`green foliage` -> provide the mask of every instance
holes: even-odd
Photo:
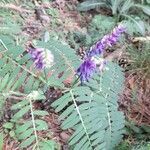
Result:
[[[121,142],[116,148],[116,150],[132,150],[132,147],[127,140],[125,140]]]
[[[14,125],[12,124],[14,123],[8,122],[7,122],[3,124],[3,127],[7,129],[12,129]]]
[[[140,142],[139,140],[136,144],[129,143],[131,142],[126,140],[122,142],[116,147],[116,150],[149,150],[150,148],[149,142],[143,142],[145,141]]]
[[[150,0],[146,0],[147,3],[150,4]]]
[[[150,145],[148,141],[147,143],[141,142],[143,143],[140,143],[133,147],[133,150],[149,150],[150,149]]]
[[[149,16],[150,16],[150,7],[148,5],[146,6],[139,4],[134,5],[138,8],[142,9],[143,12]]]
[[[40,88],[51,86],[57,87],[58,86],[63,88],[64,86],[63,82],[67,77],[71,75],[77,66],[79,62],[72,49],[71,49],[66,45],[55,41],[50,39],[50,41],[46,43],[44,42],[38,42],[37,46],[41,46],[44,48],[52,49],[51,50],[55,57],[55,65],[51,68],[53,71],[48,79],[45,79],[45,75],[50,74],[49,70],[45,70],[45,74],[42,71],[39,76],[36,74],[37,70],[35,69],[28,53],[20,46],[15,43],[14,39],[8,36],[1,36],[0,55],[1,53],[0,68],[0,96],[1,116],[4,108],[4,103],[7,98],[16,100],[12,104],[11,111],[15,113],[11,120],[3,125],[3,128],[10,130],[9,135],[15,137],[21,142],[20,147],[25,148],[29,146],[34,143],[33,147],[40,147],[40,149],[44,149],[44,147],[48,147],[50,144],[51,149],[54,149],[56,146],[53,141],[42,140],[38,137],[37,132],[43,130],[47,130],[48,128],[47,123],[43,120],[39,118],[43,117],[49,114],[45,111],[33,109],[33,105],[34,101],[39,100],[45,99],[45,97],[39,89]],[[24,88],[24,93],[20,93],[20,88]],[[24,118],[26,116],[32,118],[25,121]],[[61,73],[61,76],[58,75]],[[24,124],[22,121],[23,118]]]
[[[2,4],[7,4],[8,3],[15,2],[15,0],[2,0],[2,2],[1,0]]]
[[[7,133],[10,137],[15,138],[15,134],[14,127],[15,124],[12,122],[7,122],[3,124],[3,128],[5,133]]]
[[[115,19],[111,17],[106,17],[102,15],[98,15],[94,16],[94,17],[88,27],[88,33],[91,37],[91,39],[92,39],[90,44],[91,44],[103,37],[103,35],[111,31],[111,30],[115,25]]]
[[[14,115],[11,120],[13,122],[17,122],[16,128],[15,131],[16,136],[18,140],[22,141],[20,145],[21,148],[26,148],[31,145],[35,140],[36,142],[36,144],[34,146],[38,147],[39,141],[37,134],[38,131],[44,130],[48,130],[48,126],[46,122],[42,120],[37,118],[37,117],[42,116],[48,115],[48,113],[46,111],[38,110],[33,109],[33,105],[32,105],[34,100],[44,98],[42,94],[41,96],[41,93],[37,91],[34,91],[28,95],[23,99],[17,103],[13,105],[11,109],[13,110],[17,110],[17,111]],[[19,120],[25,115],[29,114],[27,115],[31,114],[31,120],[27,120],[25,123],[18,123],[20,122]]]
[[[52,40],[50,39],[47,43],[41,42],[39,41],[37,44],[38,47],[42,47],[51,50],[52,54],[53,53],[55,60],[54,59],[55,63],[54,66],[51,67],[51,70],[53,70],[50,78],[47,79],[47,85],[50,86],[58,86],[62,88],[64,88],[64,86],[63,81],[69,77],[74,74],[74,70],[79,66],[80,62],[79,58],[71,48],[65,43],[60,43],[54,40]],[[48,72],[48,70],[45,71]],[[58,75],[61,74],[61,76]]]
[[[126,137],[116,148],[116,150],[149,150],[150,147],[149,142],[150,138],[149,136],[150,130],[149,126],[141,125],[142,126],[137,126],[136,123],[130,121],[126,121],[125,126],[126,124]]]
[[[3,146],[3,132],[0,132],[0,150],[2,150]]]
[[[22,148],[26,148],[32,144],[35,147],[43,149],[49,145],[54,149],[55,145],[52,141],[43,140],[38,136],[37,132],[43,130],[48,130],[47,123],[40,118],[49,114],[45,111],[37,110],[33,108],[33,101],[45,99],[44,94],[37,89],[46,86],[58,86],[62,89],[64,88],[63,81],[71,75],[80,62],[78,58],[73,51],[65,44],[57,42],[48,38],[46,43],[42,41],[37,41],[36,46],[45,48],[51,50],[55,57],[55,65],[51,69],[53,71],[48,79],[45,79],[45,74],[36,75],[35,67],[31,69],[32,63],[29,59],[29,55],[24,51],[22,47],[16,45],[14,41],[7,36],[3,36],[3,42],[1,39],[1,53],[2,57],[0,65],[1,69],[0,72],[1,82],[0,87],[1,95],[1,104],[8,98],[12,98],[16,100],[10,109],[15,113],[10,122],[3,125],[4,128],[11,129],[11,136],[17,138],[21,142],[20,147]],[[72,89],[68,89],[66,94],[52,104],[56,109],[57,112],[63,111],[60,116],[60,119],[64,120],[62,125],[63,129],[73,128],[75,131],[70,140],[70,145],[74,145],[74,149],[90,149],[94,148],[98,149],[109,149],[117,145],[120,141],[124,132],[123,128],[124,126],[124,118],[123,113],[119,112],[117,103],[118,95],[122,88],[123,82],[123,75],[121,70],[115,63],[108,63],[107,68],[102,74],[96,76],[85,86],[76,86]],[[20,87],[24,87],[24,93],[19,92]],[[24,117],[29,114],[29,118],[25,122]],[[44,73],[49,73],[47,69]],[[63,74],[59,77],[57,76],[61,73]],[[24,124],[22,121],[23,118]]]
[[[142,140],[149,141],[150,140],[149,133],[150,135],[150,130],[149,126],[143,125],[140,126],[136,125],[136,123],[129,121],[127,121],[126,124],[126,132],[127,130],[126,134],[130,136],[134,136],[136,139],[137,140],[141,141]]]
[[[1,99],[5,99],[9,94],[13,94],[13,91],[17,91],[23,86],[25,86],[25,92],[27,93],[31,91],[39,88],[41,82],[44,82],[44,80],[42,77],[38,77],[35,73],[30,70],[30,66],[32,65],[32,62],[27,60],[31,59],[30,58],[28,54],[24,54],[23,55],[24,51],[22,47],[15,44],[15,40],[14,42],[13,39],[8,36],[1,36],[3,40],[0,41],[1,43],[0,52],[2,56],[1,60],[0,61],[0,82],[1,84],[0,89],[1,95],[0,93]],[[35,70],[33,67],[33,71]],[[5,41],[5,43],[2,42]],[[29,81],[31,82],[26,82]],[[7,44],[7,48],[6,46]]]
[[[118,111],[118,106],[117,102],[118,98],[118,94],[122,89],[124,78],[121,70],[116,64],[112,63],[108,63],[107,68],[104,72],[99,75],[95,75],[95,77],[85,86],[75,87],[72,89],[59,99],[55,101],[52,105],[57,112],[61,112],[60,120],[64,120],[62,124],[63,129],[73,128],[75,130],[73,135],[71,137],[69,143],[70,145],[74,145],[74,149],[76,150],[80,149],[84,150],[84,149],[88,150],[95,149],[99,150],[100,149],[107,149],[107,150],[111,149],[121,141],[122,135],[124,132],[123,127],[124,129],[124,116],[122,112]]]
[[[150,70],[149,66],[150,62],[150,43],[148,41],[143,43],[141,43],[143,41],[139,42],[142,44],[141,45],[140,47],[132,47],[134,46],[129,47],[128,51],[130,55],[131,59],[132,60],[134,60],[131,63],[131,67],[130,65],[129,70],[133,72],[137,72],[138,75],[142,75],[143,78],[147,78],[148,77],[149,79],[150,75]]]
[[[115,19],[112,17],[106,17],[102,15],[95,15],[91,21],[87,28],[87,33],[77,32],[76,31],[72,33],[69,34],[69,38],[68,40],[71,46],[72,46],[76,49],[77,49],[83,46],[84,47],[88,47],[92,46],[93,42],[94,44],[96,40],[97,41],[102,38],[104,34],[109,33],[111,30],[115,25]]]
[[[46,140],[41,142],[40,141],[39,146],[40,150],[49,150],[47,149],[52,150],[59,150],[60,149],[58,145],[52,140]]]
[[[34,46],[44,48],[50,50],[54,56],[54,64],[50,69],[46,69],[43,71],[37,71],[34,66],[29,54],[24,49],[16,40],[16,36],[20,33],[20,28],[15,21],[4,20],[3,27],[8,27],[7,33],[2,27],[2,36],[0,36],[0,111],[1,115],[3,115],[5,101],[8,99],[12,100],[11,110],[14,116],[9,121],[3,124],[3,128],[8,131],[10,136],[16,139],[20,142],[20,148],[28,148],[44,150],[47,149],[59,149],[57,145],[54,141],[48,139],[44,139],[38,135],[38,132],[46,130],[48,132],[48,125],[44,120],[44,116],[49,114],[47,111],[41,110],[34,108],[34,103],[39,100],[42,101],[45,97],[43,92],[49,87],[58,87],[64,91],[65,91],[63,96],[52,104],[56,109],[56,111],[61,113],[60,119],[63,120],[62,127],[64,129],[72,128],[75,131],[68,143],[73,146],[75,150],[82,149],[98,149],[111,149],[117,145],[121,141],[124,131],[124,116],[122,112],[118,111],[118,106],[117,101],[119,96],[118,95],[121,91],[123,87],[123,74],[121,69],[116,64],[108,62],[105,71],[100,74],[93,77],[90,82],[83,86],[74,85],[71,89],[64,86],[64,81],[72,75],[75,80],[74,72],[80,64],[79,57],[75,55],[74,50],[69,47],[66,43],[58,42],[58,38],[53,39],[49,33],[45,31],[43,41],[34,41]],[[85,40],[86,44],[90,44],[114,26],[114,19],[110,17],[107,19],[103,16],[96,16],[93,20],[88,30],[89,34],[91,34],[91,38]],[[57,25],[57,11],[49,8],[48,13],[55,19],[53,23]],[[94,40],[94,31],[100,32]],[[19,30],[14,31],[10,30],[15,27]],[[103,30],[98,26],[103,25]],[[13,33],[13,37],[8,35]],[[105,26],[109,24],[110,27]]]
[[[130,30],[130,34],[136,33],[140,33],[140,34],[145,35],[145,31],[147,27],[145,25],[144,27],[144,22],[140,17],[140,15],[136,16],[133,15],[138,13],[136,13],[137,10],[141,11],[140,10],[144,11],[142,12],[149,16],[150,14],[150,7],[147,5],[138,4],[132,0],[103,0],[91,1],[87,0],[87,1],[81,3],[78,8],[79,8],[80,11],[84,11],[96,8],[98,5],[99,7],[98,3],[103,3],[101,7],[106,7],[107,9],[111,9],[112,14],[116,19],[117,21],[121,21],[126,20],[128,29]],[[134,26],[133,28],[131,24],[131,21],[133,25],[134,23]],[[139,31],[137,32],[137,28]],[[137,19],[138,18],[140,19]],[[135,27],[136,26],[136,29]]]
[[[78,10],[81,11],[85,11],[93,9],[97,7],[100,7],[105,6],[105,2],[104,2],[100,0],[91,0],[93,1],[89,0],[85,0],[87,1],[83,2],[78,6]]]
[[[129,34],[132,35],[135,33],[137,34],[144,35],[145,35],[146,31],[146,25],[143,21],[142,19],[141,21],[141,18],[134,16],[129,16],[123,15],[126,16],[128,19],[129,17],[129,20],[125,20],[124,23],[125,23]]]
[[[88,10],[93,9],[98,6],[104,6],[110,8],[112,10],[112,14],[114,15],[119,14],[119,15],[126,14],[130,11],[131,8],[135,8],[136,7],[142,10],[145,14],[150,15],[149,8],[149,6],[147,5],[143,5],[139,3],[140,4],[136,4],[135,5],[134,0],[93,0],[95,1],[85,0],[87,1],[80,3],[82,4],[79,4],[78,8],[80,11],[84,11]]]
[[[5,18],[5,20],[4,20],[2,25],[1,23],[0,32],[0,33],[5,34],[18,34],[21,30],[19,25],[18,24],[17,25],[15,21],[8,19],[10,18]],[[14,28],[16,30],[11,30]]]
[[[10,36],[14,37],[15,35],[19,35],[19,34],[21,31],[21,25],[20,27],[22,19],[19,15],[19,14],[14,11],[13,13],[11,10],[12,9],[5,9],[2,7],[0,10],[1,23],[0,26],[0,34],[5,34],[3,35],[8,34]],[[0,2],[1,7],[2,6],[5,6],[8,2],[7,1],[4,1]]]

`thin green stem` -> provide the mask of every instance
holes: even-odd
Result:
[[[8,51],[7,47],[5,45],[1,39],[0,40],[0,41],[3,47]]]
[[[78,106],[74,97],[74,95],[72,90],[71,88],[70,93],[71,97],[74,103],[76,110],[78,114],[83,127],[86,135],[90,144],[90,145],[92,149],[92,144],[88,133],[87,129],[85,125],[81,114]]]
[[[76,84],[77,83],[78,83],[80,76],[78,76],[77,79],[76,78],[71,87],[72,89]]]
[[[44,73],[46,82],[48,82],[46,71],[44,68]]]
[[[99,92],[102,92],[102,71],[100,71],[100,78],[99,83],[100,81],[99,86]]]
[[[39,144],[37,133],[35,124],[35,120],[34,116],[33,111],[32,101],[30,97],[29,96],[30,107],[31,115],[33,128],[34,129],[34,133],[36,140],[36,144],[39,150],[39,148],[38,145],[39,147],[38,142]]]
[[[107,115],[109,128],[110,135],[112,135],[112,130],[111,117],[110,115],[108,101],[107,102],[108,93],[105,97],[106,101],[105,105],[106,104],[107,111]],[[112,136],[108,137],[111,138],[111,137]],[[110,143],[110,140],[109,141]]]

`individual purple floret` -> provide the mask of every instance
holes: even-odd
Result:
[[[54,57],[51,52],[51,51],[48,50],[43,48],[30,48],[29,51],[30,56],[31,54],[31,59],[32,59],[34,63],[36,68],[39,69],[49,68],[53,65]]]
[[[91,57],[92,58],[87,58],[80,66],[77,70],[77,74],[80,78],[81,83],[84,83],[85,81],[89,81],[89,80],[96,71],[100,71],[98,72],[102,71],[106,63],[106,61],[101,58]]]
[[[82,83],[89,80],[93,74],[96,70],[96,63],[91,59],[86,59],[80,66],[77,70],[77,74],[80,78],[81,82]]]
[[[126,30],[126,28],[124,26],[120,24],[121,25],[119,25],[115,28],[113,30],[111,34],[106,35],[99,41],[93,46],[90,48],[90,49],[87,53],[87,57],[90,57],[101,54],[109,45],[110,47],[114,45],[119,39],[119,38],[123,32],[124,33]]]

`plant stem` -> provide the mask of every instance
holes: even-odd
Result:
[[[32,102],[31,98],[29,98],[30,106],[31,115],[32,119],[32,123],[34,131],[34,133],[36,140],[36,144],[39,150],[38,142],[39,144],[38,139],[35,123],[35,120],[33,112]]]
[[[79,116],[81,122],[86,135],[90,144],[91,149],[92,148],[92,144],[90,139],[89,134],[86,127],[81,114],[78,106],[74,97],[74,95],[72,90],[71,88],[70,93],[71,97],[73,101],[77,112]]]

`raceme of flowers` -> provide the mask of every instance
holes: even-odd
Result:
[[[84,61],[77,70],[77,75],[79,76],[81,83],[83,83],[89,80],[92,76],[95,71],[96,73],[97,67],[98,65],[99,67],[100,72],[103,68],[104,64],[106,64],[106,61],[97,61],[96,56],[102,54],[105,49],[109,46],[113,46],[119,39],[120,35],[126,31],[126,28],[122,25],[121,24],[114,28],[111,34],[106,35],[93,46],[92,46],[86,54]]]
[[[87,53],[87,56],[90,57],[101,54],[109,45],[110,47],[114,45],[119,39],[119,38],[123,32],[124,33],[126,30],[126,28],[121,24],[119,25],[115,28],[113,30],[111,34],[106,35],[93,46],[91,47]]]
[[[32,59],[34,63],[36,68],[38,69],[51,68],[49,67],[53,66],[54,61],[54,57],[52,53],[48,49],[40,48],[29,48],[29,54],[31,55],[31,59]]]

